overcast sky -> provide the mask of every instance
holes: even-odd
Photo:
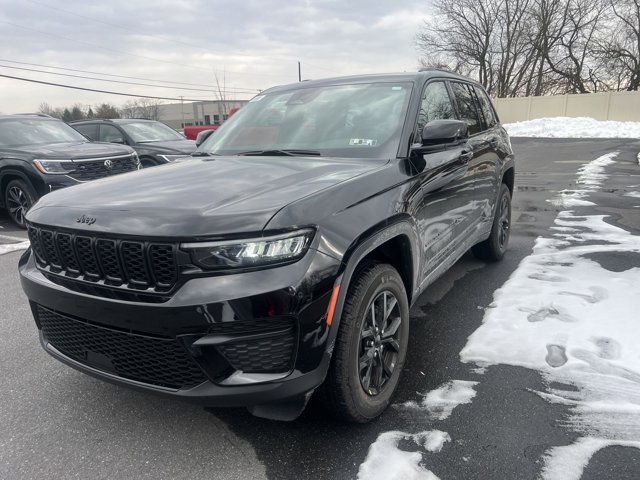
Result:
[[[214,71],[229,91],[229,97],[248,98],[255,91],[275,85],[297,81],[297,60],[302,61],[302,78],[316,78],[362,73],[416,70],[419,56],[414,45],[414,36],[429,12],[427,0],[334,0],[316,1],[268,0],[223,1],[217,0],[112,0],[99,2],[92,0],[0,0],[0,74],[127,93],[190,98],[212,98],[211,92],[180,90],[102,82],[10,68],[6,66],[52,71],[48,68],[8,62],[22,62],[164,81],[193,83],[208,85],[215,83]],[[42,100],[56,107],[79,102],[85,104],[108,102],[120,105],[128,99],[112,95],[78,91],[0,78],[0,113],[35,111]],[[66,74],[97,76],[86,73],[54,70]],[[143,84],[144,80],[120,79]]]

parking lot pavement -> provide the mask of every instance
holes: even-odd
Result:
[[[543,390],[544,380],[535,370],[503,365],[493,366],[484,371],[459,361],[468,336],[478,328],[497,288],[503,285],[524,257],[530,255],[536,237],[547,235],[561,207],[549,202],[560,190],[575,188],[578,168],[586,162],[613,151],[620,151],[617,164],[609,169],[607,183],[598,194],[596,213],[610,216],[612,223],[640,235],[640,199],[626,195],[640,189],[640,167],[637,163],[640,142],[625,140],[573,140],[513,139],[517,157],[517,171],[510,250],[503,263],[487,265],[467,255],[422,295],[412,309],[410,347],[405,371],[394,402],[420,401],[423,394],[453,379],[476,382],[474,401],[458,406],[450,417],[436,421],[421,411],[392,407],[377,421],[367,425],[344,425],[330,421],[314,403],[297,422],[281,423],[256,419],[242,409],[206,410],[105,384],[68,368],[48,357],[40,348],[26,301],[19,287],[16,268],[19,252],[0,256],[0,328],[0,389],[0,478],[185,478],[354,479],[371,445],[383,431],[417,432],[438,429],[449,433],[451,440],[441,452],[423,452],[423,463],[441,479],[538,479],[546,450],[553,446],[571,444],[579,434],[561,425],[568,415],[567,405],[549,403],[531,391]],[[609,446],[591,458],[582,479],[628,479],[640,477],[640,456],[637,449]],[[637,265],[637,256],[621,253],[598,259],[611,271],[621,271]]]

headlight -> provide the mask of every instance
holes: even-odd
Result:
[[[157,155],[162,158],[166,161],[168,162],[172,162],[176,160],[182,158],[190,156],[187,154],[180,154],[174,155],[176,154],[168,155],[163,154],[161,155]]]
[[[40,172],[48,174],[67,174],[73,171],[73,165],[71,161],[67,160],[61,160],[57,161],[49,160],[33,160],[36,167]]]
[[[197,265],[205,269],[246,268],[276,264],[295,261],[301,258],[307,251],[313,236],[313,230],[306,229],[284,234],[252,239],[217,242],[185,243],[180,246],[184,249],[190,251],[192,261]]]

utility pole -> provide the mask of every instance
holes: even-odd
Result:
[[[301,81],[301,63],[302,62],[298,61],[298,79],[300,83]]]
[[[184,129],[185,123],[184,109],[183,96],[180,96],[181,102],[181,106],[182,122],[182,126]]]

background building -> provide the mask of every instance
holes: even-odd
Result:
[[[163,122],[176,129],[180,129],[185,126],[196,125],[204,125],[219,124],[223,122],[227,117],[228,112],[235,107],[239,108],[246,104],[249,100],[226,100],[222,101],[213,101],[191,102],[164,104],[158,106],[158,119]]]

